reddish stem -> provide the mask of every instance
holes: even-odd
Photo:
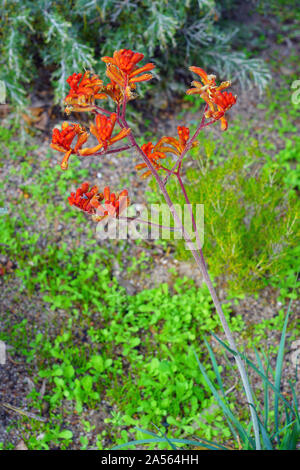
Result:
[[[193,227],[196,237],[197,245],[199,252],[203,253],[202,252],[201,247],[201,244],[197,227],[195,219],[193,213],[192,206],[190,203],[184,184],[178,171],[176,174],[176,176],[177,178],[188,207],[192,223]],[[204,257],[203,260],[204,262]]]
[[[215,122],[214,120],[210,121],[207,123],[205,123],[205,115],[208,109],[208,105],[206,105],[199,125],[194,134],[188,142],[187,142],[185,147],[181,154],[178,158],[173,167],[170,171],[175,172],[175,171],[178,166],[178,174],[180,173],[182,161],[187,152],[189,151],[192,146],[193,143],[199,134],[202,129],[214,123]],[[166,185],[167,182],[169,178],[170,174],[165,177],[164,184]]]
[[[150,226],[159,227],[157,228],[166,229],[172,231],[177,231],[181,229],[179,229],[174,227],[166,226],[152,222],[138,218],[139,217],[119,217],[120,220],[135,221],[146,224]]]
[[[100,112],[101,113],[107,114],[109,115],[113,114],[113,112],[106,110],[105,109],[95,105],[95,110]]]
[[[121,147],[114,149],[106,150],[106,151],[104,150],[98,153],[93,154],[92,156],[97,156],[107,154],[112,154],[117,153],[123,151],[125,151],[131,148],[131,146],[127,145],[128,146]]]
[[[159,168],[167,172],[168,172],[169,175],[174,174],[172,175],[176,175],[176,173],[168,168],[165,167],[161,165],[160,164]]]

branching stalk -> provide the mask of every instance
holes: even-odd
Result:
[[[182,191],[189,208],[198,246],[198,249],[191,250],[196,263],[210,292],[214,305],[218,315],[226,337],[231,349],[236,353],[234,356],[241,378],[249,407],[255,436],[256,450],[260,450],[261,446],[259,432],[259,426],[250,384],[247,375],[244,364],[241,358],[223,311],[222,307],[215,290],[208,272],[202,250],[200,246],[199,235],[188,196],[181,178],[177,171],[176,175],[180,184]],[[189,235],[186,231],[182,222],[176,211],[165,185],[165,181],[163,181],[149,159],[137,143],[131,132],[128,137],[133,147],[135,147],[151,172],[155,179],[173,216],[176,226],[180,229],[187,244],[191,245],[192,243]],[[205,124],[203,118],[195,133],[188,143],[171,171],[178,166],[196,138],[201,130],[208,125],[212,124],[215,121],[211,121]],[[122,115],[120,120],[124,127],[128,127],[126,120]]]

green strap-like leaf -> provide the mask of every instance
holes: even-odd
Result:
[[[241,424],[235,417],[227,405],[223,402],[214,386],[210,380],[207,374],[196,353],[194,352],[199,367],[213,395],[224,413],[229,419],[236,428],[241,438],[245,443],[249,443],[254,450],[255,446],[252,439],[249,435],[245,430]]]
[[[275,388],[280,391],[280,387],[282,372],[282,368],[284,355],[284,351],[286,332],[289,315],[290,308],[292,300],[292,298],[289,303],[288,309],[283,328],[277,356],[275,372]],[[276,393],[274,400],[275,425],[276,432],[278,431],[279,423],[279,398]]]
[[[290,404],[287,401],[280,392],[258,368],[254,365],[252,361],[251,361],[243,354],[239,353],[239,354],[241,358],[249,364],[251,368],[255,370],[260,377],[268,383],[268,385],[283,402],[289,409],[293,413],[295,412],[294,411]],[[225,347],[232,355],[236,356],[238,353],[237,353],[230,348],[219,338],[213,333],[211,333],[217,340],[217,341]]]

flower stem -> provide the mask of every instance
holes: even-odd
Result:
[[[173,231],[179,231],[182,229],[168,226],[166,226],[145,220],[141,219],[137,217],[121,217],[121,216],[117,219],[121,220],[125,220],[129,222],[134,221],[145,224],[149,226],[157,227],[159,228],[168,230]]]
[[[103,113],[109,115],[113,114],[114,113],[105,109],[95,105],[95,110],[98,112]]]
[[[235,353],[234,357],[239,371],[248,403],[252,420],[256,445],[256,450],[261,450],[259,431],[259,426],[255,409],[251,388],[245,368],[244,364],[237,349],[235,342],[223,312],[221,304],[216,293],[209,275],[201,248],[200,251],[200,256],[197,251],[192,251],[195,261],[203,276],[205,282],[208,288],[221,323],[226,337],[230,347]]]
[[[107,155],[108,154],[119,153],[119,152],[128,150],[132,147],[128,145],[126,146],[125,146],[113,149],[108,150],[104,150],[100,152],[93,154],[93,156]]]

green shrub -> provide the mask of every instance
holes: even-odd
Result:
[[[293,271],[293,276],[297,271],[296,259],[299,252],[297,241],[299,237],[299,227],[296,222],[299,216],[300,204],[295,191],[288,188],[286,184],[286,171],[274,160],[265,161],[255,143],[248,147],[248,153],[244,156],[234,153],[221,163],[215,160],[214,143],[206,137],[203,153],[199,148],[193,150],[194,166],[187,169],[186,175],[188,195],[193,204],[204,204],[204,243],[203,250],[213,276],[225,275],[229,288],[233,293],[244,292],[254,292],[265,285],[267,278],[277,279],[278,275],[282,279]],[[181,194],[179,186],[175,180],[170,180],[168,186],[169,194],[183,206],[185,201]],[[174,244],[178,257],[182,259],[189,258],[190,254],[182,240],[175,240]],[[289,182],[292,188],[297,181],[293,177]],[[151,198],[151,202],[157,202],[157,194]],[[285,154],[283,150],[280,154],[280,160]]]
[[[182,69],[193,63],[209,67],[213,65],[214,71],[223,76],[240,79],[245,85],[251,79],[259,88],[264,88],[269,78],[268,69],[260,59],[248,57],[246,53],[240,50],[232,51],[231,46],[236,39],[239,27],[223,17],[230,17],[232,9],[238,8],[234,1],[222,2],[218,0],[153,1],[149,0],[120,1],[106,0],[46,1],[15,0],[8,2],[2,2],[2,13],[0,21],[1,54],[0,79],[5,81],[9,97],[14,104],[22,105],[25,101],[29,85],[42,79],[44,84],[50,79],[55,90],[55,102],[61,102],[68,87],[66,80],[70,74],[94,67],[96,72],[104,73],[104,67],[99,58],[104,55],[110,55],[113,50],[129,47],[154,58],[161,75],[161,89],[172,90],[180,88],[180,79],[185,78]]]

